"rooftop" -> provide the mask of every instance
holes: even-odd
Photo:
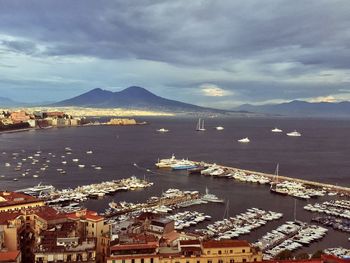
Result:
[[[20,251],[16,251],[18,250],[14,251],[2,252],[0,252],[0,262],[5,262],[16,261],[16,260],[19,256],[20,255]]]
[[[75,219],[85,219],[95,221],[99,221],[104,220],[104,217],[98,215],[98,213],[94,211],[86,210],[82,210],[77,212],[69,213],[68,212],[67,217],[74,220]]]
[[[209,240],[211,241],[206,241],[202,243],[204,249],[205,248],[224,248],[241,247],[250,247],[250,245],[247,241],[239,240],[222,240],[218,241],[214,240]]]
[[[31,203],[40,202],[41,200],[31,196],[22,193],[12,192],[11,192],[4,191],[0,192],[0,207],[4,207],[8,206],[26,204]]]

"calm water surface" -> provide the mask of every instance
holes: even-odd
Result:
[[[168,158],[173,153],[179,158],[187,158],[264,172],[273,173],[278,162],[281,176],[283,175],[342,185],[350,187],[350,122],[345,120],[293,119],[262,119],[248,118],[222,119],[216,118],[206,119],[207,132],[195,132],[197,119],[161,118],[142,118],[151,124],[142,126],[116,127],[109,126],[53,129],[0,135],[0,174],[6,177],[0,178],[1,190],[12,190],[32,186],[40,182],[53,185],[57,188],[64,188],[127,177],[134,175],[147,178],[155,183],[153,187],[140,191],[118,193],[111,197],[107,197],[101,200],[90,200],[85,203],[86,207],[102,212],[111,200],[139,202],[144,201],[150,196],[159,195],[168,188],[179,188],[185,190],[198,190],[204,193],[206,186],[213,193],[229,201],[231,216],[244,211],[252,206],[284,213],[284,217],[279,221],[271,222],[253,233],[241,237],[250,241],[254,241],[268,231],[288,220],[294,219],[294,198],[277,196],[270,193],[267,186],[240,183],[227,179],[218,179],[196,175],[190,176],[183,172],[157,171],[151,174],[132,165],[136,163],[141,167],[155,171],[154,164],[158,158]],[[314,243],[304,251],[313,251],[331,246],[341,246],[349,247],[348,234],[330,230],[328,234],[321,242]],[[210,214],[215,220],[223,218],[225,205],[209,204],[190,208]],[[303,210],[306,201],[298,200],[296,214],[299,220],[310,221],[311,214]],[[286,132],[297,130],[302,133],[302,137],[289,137],[284,134],[277,134],[270,131],[275,126]],[[17,162],[23,162],[23,169],[31,169],[26,177],[22,176],[23,171],[14,171]],[[32,165],[28,158],[40,150],[42,153],[37,164]],[[252,141],[248,144],[239,144],[237,140],[247,136]],[[159,134],[155,130],[163,127],[169,129],[169,133]],[[79,168],[77,163],[72,162],[72,158],[78,158],[80,164],[85,164],[86,168]],[[72,147],[73,155],[66,155],[64,147]],[[65,176],[56,171],[57,167],[68,171]],[[92,163],[104,168],[98,171],[90,167]],[[39,170],[45,162],[50,166],[46,171]],[[225,126],[224,131],[215,131],[214,126]],[[89,150],[94,150],[92,155],[85,154]],[[32,174],[38,174],[39,178],[33,178]],[[66,158],[67,166],[61,163]],[[6,162],[10,163],[11,167],[5,167]],[[13,153],[19,153],[14,160]],[[12,178],[19,178],[16,183]]]

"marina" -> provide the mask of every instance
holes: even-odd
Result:
[[[269,232],[259,239],[255,244],[257,246],[263,251],[264,259],[268,260],[273,258],[282,251],[287,250],[293,251],[301,248],[308,245],[312,242],[316,241],[323,238],[326,234],[328,230],[322,227],[314,225],[310,225],[304,222],[296,221],[287,221],[285,224],[281,225],[276,229]]]
[[[245,234],[249,234],[253,230],[265,225],[267,222],[280,219],[283,215],[279,213],[271,211],[267,211],[256,208],[251,208],[247,210],[247,211],[233,217],[228,217],[207,226],[206,229],[199,229],[195,232],[210,238],[214,238],[218,240],[225,239],[233,239]],[[228,209],[224,212],[228,214]]]

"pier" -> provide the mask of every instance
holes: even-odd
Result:
[[[310,187],[327,189],[327,191],[334,192],[341,194],[344,194],[350,196],[350,188],[348,187],[340,186],[324,183],[308,180],[290,177],[278,175],[278,180],[282,182],[283,181],[288,181],[300,183]],[[227,170],[234,170],[238,171],[243,172],[246,174],[255,174],[261,176],[267,177],[268,178],[272,181],[277,176],[274,174],[272,174],[243,169],[232,167],[220,165],[217,165],[221,168]],[[204,162],[193,161],[194,163],[198,165],[202,165],[203,163]],[[214,164],[206,164],[210,166]]]

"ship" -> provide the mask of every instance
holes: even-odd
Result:
[[[199,119],[197,124],[196,131],[206,131],[206,129],[204,127],[204,120],[200,119]]]
[[[40,183],[39,184],[33,187],[22,189],[17,190],[14,192],[21,192],[27,194],[37,196],[41,194],[39,193],[49,193],[55,190],[54,186],[50,185],[44,185]]]
[[[295,130],[292,132],[287,133],[287,136],[296,137],[300,137],[301,135],[301,133],[300,133]]]
[[[280,129],[275,127],[275,128],[271,130],[271,132],[278,133],[284,132]]]
[[[169,132],[169,130],[164,128],[161,128],[155,131],[163,133]]]
[[[243,143],[249,143],[250,141],[251,140],[247,137],[245,138],[239,139],[238,142]]]
[[[270,190],[273,194],[274,193],[282,195],[288,195],[288,190],[286,188],[280,187],[278,185],[278,178],[279,164],[277,164],[275,172],[275,177],[273,181],[271,183]]]
[[[223,199],[219,199],[218,197],[213,194],[210,194],[208,189],[206,186],[206,194],[202,196],[201,200],[202,199],[204,201],[218,203],[223,203],[224,201]]]

